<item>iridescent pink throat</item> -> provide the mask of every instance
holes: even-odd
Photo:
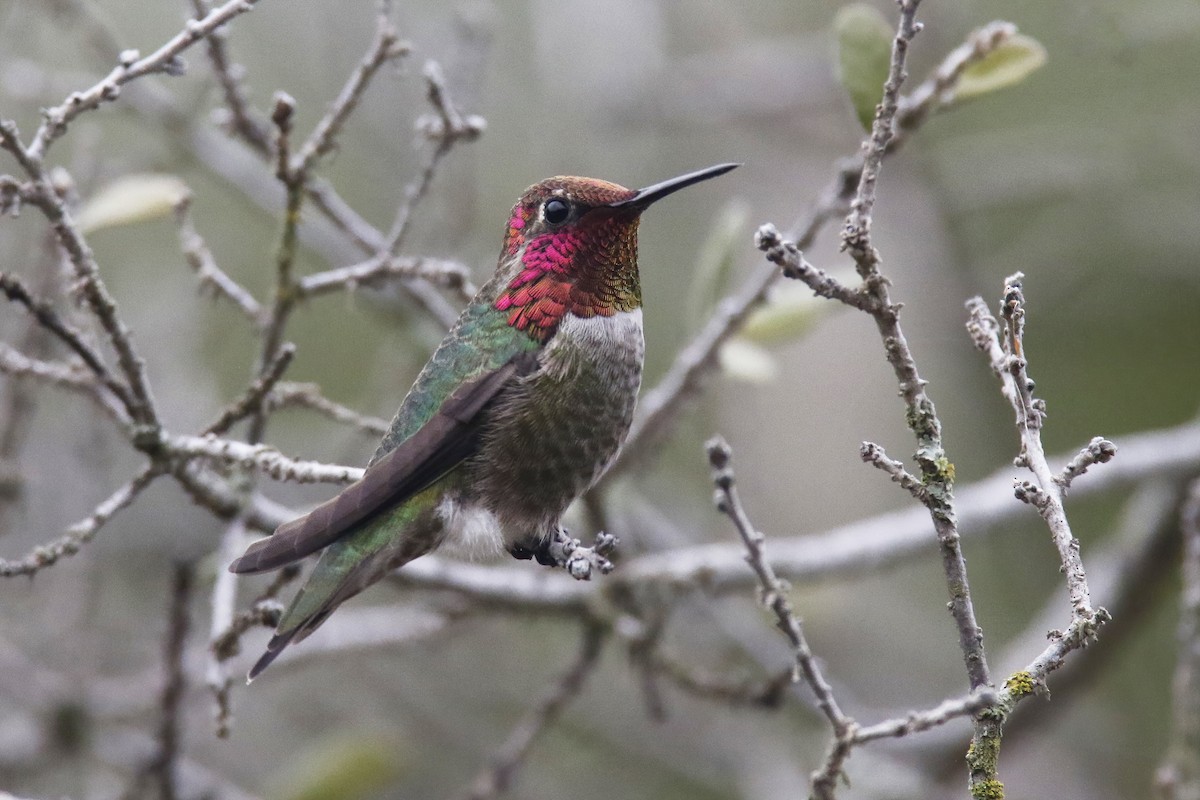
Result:
[[[581,317],[606,316],[641,306],[636,266],[636,221],[606,216],[581,225],[537,236],[528,243],[521,255],[522,270],[495,302],[495,308],[509,313],[508,324],[542,341],[551,337],[567,311]],[[511,236],[509,247],[511,256],[520,251],[520,236]],[[587,258],[577,258],[582,248],[601,243]],[[514,215],[509,228],[520,230],[525,221]]]

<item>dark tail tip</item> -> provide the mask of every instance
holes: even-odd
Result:
[[[293,629],[287,633],[274,635],[268,643],[266,651],[258,660],[250,670],[247,676],[247,683],[251,682],[274,662],[297,633],[297,629]]]

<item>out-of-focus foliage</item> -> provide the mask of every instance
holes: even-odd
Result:
[[[1072,452],[1098,433],[1114,439],[1188,420],[1200,405],[1200,151],[1199,147],[1200,12],[1192,0],[1066,2],[969,0],[923,4],[909,67],[909,89],[981,23],[1008,18],[1046,49],[1045,66],[1025,76],[1036,47],[996,66],[991,79],[1021,66],[1022,82],[930,120],[883,168],[872,230],[911,345],[939,412],[961,485],[1011,463],[1017,444],[1010,411],[963,329],[963,300],[978,293],[996,304],[1006,274],[1026,273],[1028,358],[1049,412],[1045,436],[1051,453]],[[320,173],[372,224],[385,230],[425,158],[413,122],[428,111],[420,63],[436,57],[462,110],[488,118],[484,137],[451,153],[414,218],[406,252],[462,260],[481,282],[494,265],[508,209],[525,186],[553,174],[585,174],[638,186],[723,160],[745,164],[722,180],[670,198],[645,216],[640,235],[650,388],[720,295],[763,263],[751,240],[758,223],[802,220],[842,158],[856,153],[879,94],[863,91],[850,109],[838,70],[838,4],[785,0],[675,4],[642,0],[396,3],[397,20],[415,55],[373,84]],[[222,526],[165,480],[73,557],[29,580],[0,581],[0,787],[21,797],[116,797],[125,790],[125,769],[152,751],[170,563],[211,555]],[[736,448],[740,492],[767,545],[911,505],[911,499],[857,457],[864,438],[904,460],[914,447],[876,331],[866,317],[846,310],[816,320],[785,302],[752,322],[769,341],[769,383],[714,380],[652,467],[621,487],[607,521],[628,553],[734,539],[713,508],[702,443],[718,429]],[[446,798],[458,792],[575,653],[576,630],[555,620],[485,615],[413,646],[307,656],[235,692],[232,740],[211,736],[211,701],[200,686],[210,597],[197,586],[181,747],[198,786],[219,777],[260,795],[294,754],[351,730],[403,730],[403,766],[377,796]],[[640,677],[616,648],[550,738],[538,743],[518,780],[518,796],[592,798],[799,797],[826,744],[802,692],[779,712],[725,708],[663,687],[666,722],[648,720]],[[264,300],[270,299],[282,194],[268,166],[240,150],[216,160],[206,148],[219,98],[202,49],[191,50],[185,76],[144,81],[173,104],[164,114],[133,84],[116,103],[79,117],[50,160],[70,170],[86,206],[133,175],[176,175],[193,191],[193,219],[222,268]],[[1047,719],[1005,739],[1001,771],[1011,797],[1144,797],[1165,743],[1175,618],[1173,564],[1167,561],[1131,636],[1096,642],[1103,666],[1072,700],[1052,678]],[[261,347],[253,326],[226,305],[198,295],[161,194],[141,187],[137,225],[107,226],[88,239],[142,354],[169,427],[182,432],[203,424],[244,389]],[[848,711],[866,722],[932,705],[965,687],[932,533],[928,553],[886,572],[796,588],[793,599]],[[0,114],[31,135],[43,109],[108,74],[123,47],[150,52],[179,31],[191,4],[158,0],[0,3]],[[0,509],[0,556],[17,558],[85,516],[143,463],[83,399],[38,388],[26,425],[2,438],[23,443],[5,472],[22,476],[20,501]],[[365,290],[304,303],[286,333],[298,349],[287,379],[318,382],[330,398],[387,418],[444,331],[396,293]],[[259,111],[282,89],[297,98],[296,131],[306,133],[339,91],[373,36],[375,3],[265,0],[228,27],[228,45]],[[1022,667],[1030,652],[1004,653],[1045,606],[1066,617],[1061,575],[1045,531],[1031,510],[1027,524],[964,540],[975,602],[997,678]],[[667,647],[682,660],[722,675],[760,677],[790,657],[751,596],[719,600],[697,592],[667,621]],[[963,724],[854,754],[846,798],[963,796]],[[266,439],[292,456],[364,464],[375,442],[299,409],[275,415]],[[0,270],[49,277],[41,292],[67,294],[41,215],[31,208],[0,222]],[[1144,513],[1120,494],[1097,501],[1072,495],[1068,506],[1086,565],[1113,557],[1123,525],[1137,533]],[[804,255],[827,271],[847,270],[834,222]],[[269,497],[296,507],[327,499],[332,489],[258,481]],[[429,603],[430,595],[379,586],[346,606]],[[88,735],[71,750],[56,745],[54,710],[71,707]],[[0,309],[0,337],[20,343],[25,317],[10,305]],[[352,263],[357,250],[332,263],[304,247],[299,274]],[[267,637],[257,630],[243,641],[242,670]],[[77,8],[92,9],[117,41],[110,44]],[[870,66],[887,57],[876,28]],[[875,14],[894,20],[894,3],[878,0]],[[265,584],[245,581],[243,605]],[[19,171],[0,151],[0,174]],[[582,513],[571,527],[590,536]],[[262,188],[250,199],[238,181]]]
[[[187,194],[188,188],[177,176],[157,174],[133,174],[122,176],[100,189],[81,206],[77,220],[84,233],[89,233],[102,229],[165,217]]]
[[[965,100],[1018,84],[1045,64],[1047,57],[1045,49],[1037,40],[1023,34],[1017,33],[998,46],[982,59],[966,68],[960,77],[955,94],[956,99]]]
[[[404,743],[395,736],[378,732],[359,732],[355,734],[338,733],[327,739],[306,747],[291,756],[273,770],[277,775],[270,781],[275,785],[269,795],[272,800],[358,800],[375,796],[382,789],[393,784],[411,765],[407,763]]]
[[[833,25],[837,36],[838,76],[849,95],[853,109],[863,129],[869,132],[880,97],[881,88],[888,74],[894,28],[876,7],[863,3],[854,3],[840,8]]]

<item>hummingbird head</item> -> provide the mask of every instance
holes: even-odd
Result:
[[[642,306],[637,254],[637,231],[641,213],[656,201],[680,189],[732,170],[737,164],[723,164],[677,177],[636,191],[603,180],[559,175],[527,188],[512,210],[506,232],[502,262],[515,263],[512,277],[494,302],[497,309],[508,313],[508,323],[543,341],[550,336],[567,312],[583,317],[610,316],[620,311],[630,311]]]

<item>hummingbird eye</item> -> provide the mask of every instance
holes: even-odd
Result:
[[[567,220],[571,211],[570,205],[564,200],[557,197],[548,199],[543,206],[543,215],[546,221],[551,224],[559,224]]]

